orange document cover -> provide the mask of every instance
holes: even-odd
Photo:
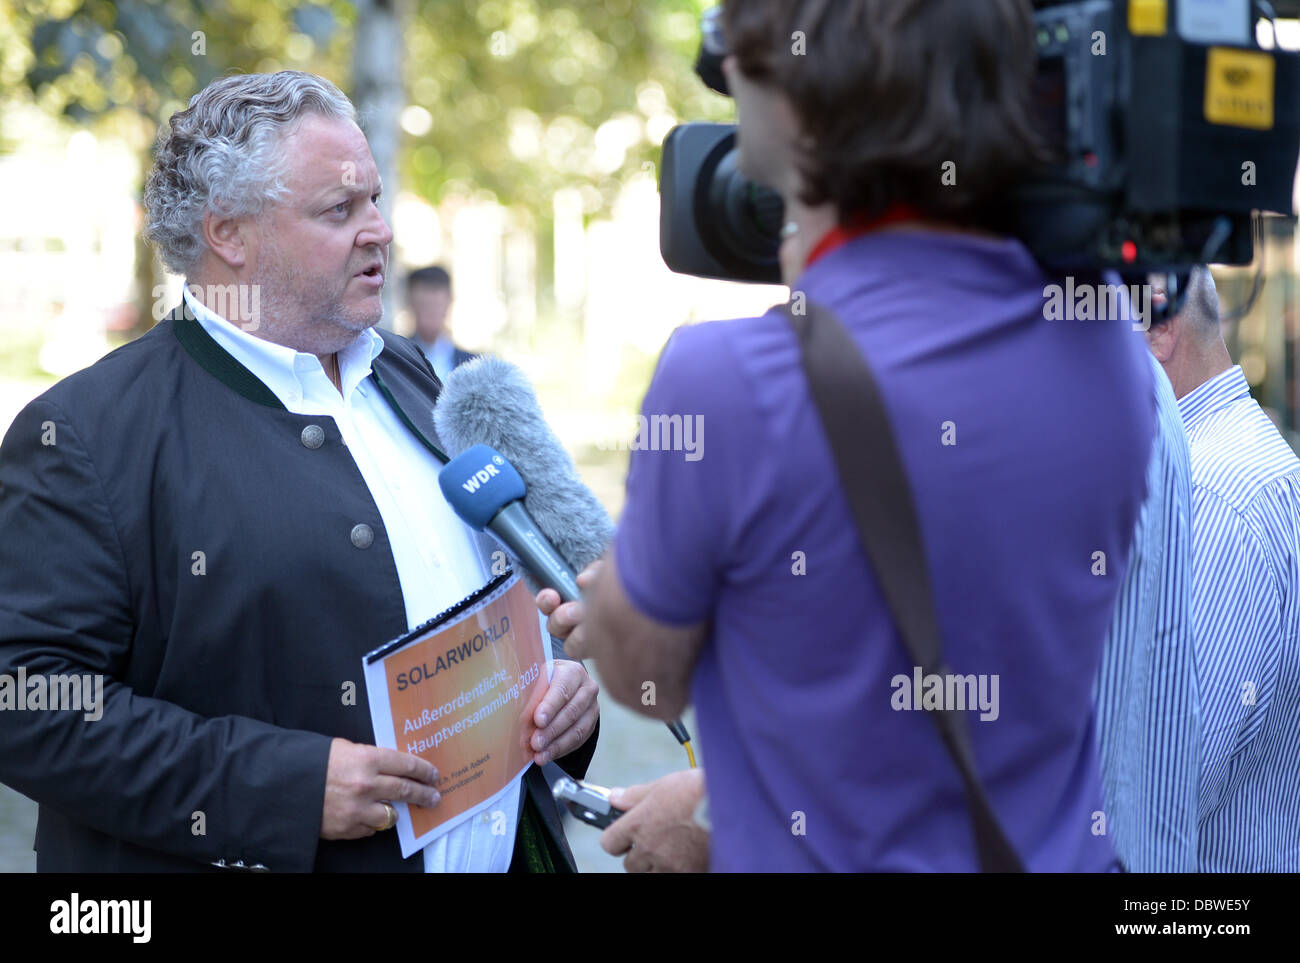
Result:
[[[531,592],[516,573],[501,575],[448,611],[368,654],[362,661],[376,745],[417,754],[438,768],[441,802],[429,809],[395,802],[403,858],[409,856],[465,820],[492,809],[530,766],[532,757],[527,742],[534,730],[532,715],[546,690],[551,670],[550,648]],[[503,825],[515,815],[500,813],[497,822]]]

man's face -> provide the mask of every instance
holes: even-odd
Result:
[[[418,282],[411,286],[409,297],[417,334],[425,342],[434,342],[445,329],[447,315],[451,301],[451,293],[449,288],[439,285],[433,285]]]
[[[799,124],[788,98],[775,89],[749,80],[739,68],[736,57],[732,54],[724,59],[723,68],[729,89],[737,107],[739,166],[745,176],[784,194],[797,190],[796,144],[799,134]]]
[[[280,148],[289,159],[285,174],[286,197],[263,211],[254,228],[250,283],[260,283],[264,323],[259,335],[302,351],[325,354],[341,349],[382,317],[381,293],[387,271],[389,245],[393,235],[376,205],[380,189],[378,170],[362,131],[351,121],[307,115],[284,141]]]

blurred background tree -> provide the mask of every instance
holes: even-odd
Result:
[[[138,150],[143,179],[160,126],[208,82],[227,73],[302,69],[327,76],[353,97],[361,114],[391,203],[400,184],[437,206],[450,196],[494,200],[516,212],[533,230],[538,243],[539,300],[548,301],[554,194],[563,188],[579,189],[586,218],[607,211],[629,174],[653,169],[662,137],[678,118],[725,118],[729,102],[706,91],[691,71],[704,0],[468,0],[462,3],[439,0],[205,0],[4,0],[0,34],[0,97],[10,97],[21,87],[43,111],[100,134],[121,137]],[[152,295],[162,270],[141,239],[136,242],[137,333],[153,324]]]
[[[336,77],[345,39],[340,20],[348,5],[291,7],[285,3],[234,0],[212,3],[172,0],[160,3],[137,0],[31,0],[14,8],[14,28],[0,57],[7,66],[22,64],[21,80],[40,108],[102,136],[115,136],[130,144],[140,157],[140,187],[152,161],[152,151],[160,126],[208,82],[234,69],[246,71],[275,70],[288,58],[308,69]],[[153,292],[162,279],[162,268],[138,233],[135,257],[137,313],[133,334],[153,325]]]

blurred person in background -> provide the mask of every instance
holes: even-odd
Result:
[[[414,330],[411,337],[426,355],[440,380],[444,381],[454,368],[478,355],[455,346],[447,320],[452,302],[451,279],[449,273],[442,266],[430,266],[413,271],[407,278],[408,299],[414,320]]]
[[[726,0],[726,80],[737,102],[741,169],[783,195],[789,224],[781,258],[794,292],[838,314],[877,378],[912,491],[950,673],[1000,686],[997,711],[967,715],[977,767],[1010,844],[1026,868],[1039,871],[1108,871],[1119,865],[1104,829],[1092,691],[1144,494],[1155,420],[1151,368],[1126,319],[1063,323],[1045,318],[1046,276],[1020,242],[996,234],[1003,194],[1041,153],[1028,106],[1036,56],[1028,1]],[[696,462],[669,450],[636,450],[631,456],[624,513],[611,551],[583,574],[586,602],[561,605],[553,592],[538,597],[570,656],[595,658],[607,693],[645,715],[668,720],[692,700],[707,753],[708,865],[713,870],[970,871],[980,866],[960,776],[931,721],[898,701],[897,681],[915,672],[860,540],[802,366],[798,340],[781,308],[762,317],[681,327],[666,345],[642,406],[646,417],[702,417],[711,441]],[[676,836],[700,789],[683,781],[666,788],[672,832],[645,814],[646,840]],[[699,837],[660,867],[699,860]]]
[[[1176,394],[1189,445],[1192,476],[1192,607],[1199,686],[1202,739],[1199,788],[1198,869],[1203,872],[1295,872],[1300,870],[1300,460],[1252,396],[1241,366],[1233,364],[1221,334],[1219,298],[1208,267],[1192,270],[1182,306],[1172,318],[1153,324],[1147,334],[1152,352],[1167,373]]]

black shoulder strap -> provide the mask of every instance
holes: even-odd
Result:
[[[812,302],[805,302],[806,314],[784,307],[800,344],[803,364],[859,533],[910,658],[926,674],[947,675],[913,498],[878,385],[859,348],[835,315]],[[970,810],[981,869],[986,872],[1023,872],[1023,866],[996,818],[976,768],[964,717],[952,710],[930,710],[947,748],[961,774]]]

